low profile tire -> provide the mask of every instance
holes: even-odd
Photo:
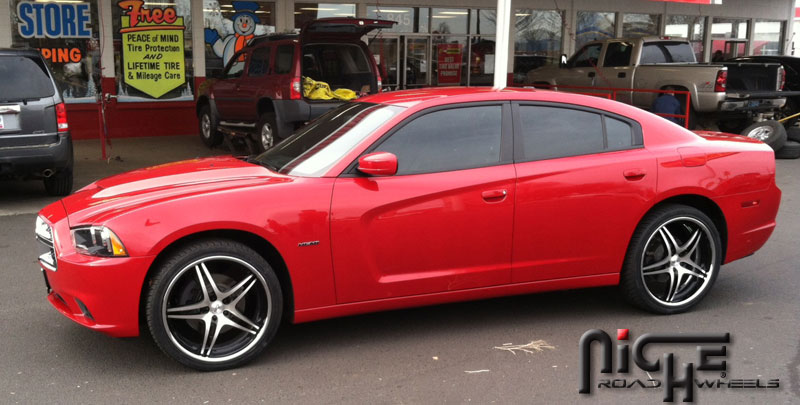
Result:
[[[787,133],[783,125],[774,120],[767,120],[752,124],[743,130],[741,134],[750,138],[759,140],[769,145],[772,149],[776,151],[782,148],[787,139]]]
[[[256,146],[259,153],[263,152],[271,148],[275,144],[278,137],[278,129],[274,112],[266,112],[261,115],[257,126],[256,139]]]
[[[786,130],[787,132],[787,138],[789,141],[800,142],[800,127],[796,127],[792,126],[794,127],[790,127]]]
[[[188,367],[204,371],[220,370],[239,366],[250,361],[261,353],[273,338],[281,321],[283,306],[282,292],[277,276],[265,259],[247,246],[225,239],[209,239],[195,242],[180,249],[159,265],[147,291],[146,304],[147,323],[156,344],[169,356]]]
[[[222,135],[218,130],[218,119],[211,111],[210,105],[206,105],[202,106],[198,115],[200,134],[201,139],[206,146],[210,148],[219,144],[222,140]]]
[[[721,263],[721,241],[718,231],[709,217],[702,212],[692,207],[681,205],[665,205],[654,210],[647,215],[638,226],[630,243],[621,274],[620,287],[626,299],[635,306],[654,313],[663,314],[672,314],[684,312],[701,301],[711,288],[718,274]]]
[[[52,196],[66,196],[71,193],[73,186],[73,172],[72,168],[66,168],[58,171],[49,177],[45,177],[43,180],[46,192]]]
[[[796,159],[800,158],[800,142],[788,140],[781,149],[775,152],[776,159]]]

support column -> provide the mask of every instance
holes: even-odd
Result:
[[[496,36],[494,70],[494,88],[501,89],[507,87],[507,77],[509,58],[509,49],[510,43],[509,38],[509,34],[511,23],[511,0],[497,0]]]
[[[12,29],[10,9],[10,0],[0,0],[0,48],[7,48],[11,47],[12,43]]]
[[[203,2],[199,1],[193,1],[191,5],[192,33],[192,54],[194,78],[206,77],[205,54],[204,18],[203,7]]]

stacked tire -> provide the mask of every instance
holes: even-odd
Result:
[[[800,127],[796,127],[792,126],[787,131],[787,141],[780,149],[776,151],[776,158],[781,159],[795,159],[800,158]]]
[[[795,159],[800,158],[800,128],[796,127],[791,127],[787,130],[780,122],[773,120],[768,120],[757,122],[749,126],[742,131],[742,135],[762,141],[771,147],[775,152],[776,159]]]

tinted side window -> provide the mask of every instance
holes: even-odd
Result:
[[[290,73],[292,69],[293,61],[294,45],[282,45],[277,48],[276,58],[275,65],[275,74],[283,74]]]
[[[573,58],[571,65],[573,67],[587,67],[596,66],[598,62],[602,44],[596,44],[594,45],[588,45],[581,49]]]
[[[271,49],[270,47],[263,47],[257,49],[253,51],[251,61],[248,70],[248,76],[261,76],[268,73],[270,53]]]
[[[633,131],[631,125],[626,122],[606,116],[604,116],[607,140],[607,146],[609,150],[630,148],[633,144]]]
[[[633,47],[632,44],[625,42],[614,42],[609,44],[607,48],[603,66],[606,67],[613,67],[630,66],[630,60]]]
[[[436,111],[420,116],[402,127],[378,147],[377,151],[391,152],[398,157],[398,174],[416,174],[459,170],[487,166],[500,163],[502,117],[502,107],[498,105],[455,108]]]
[[[519,114],[522,134],[521,143],[524,160],[537,160],[602,152],[604,148],[604,141],[602,117],[600,114],[565,108],[541,106],[528,106],[522,105],[519,109]]]
[[[247,53],[243,52],[242,53],[234,55],[229,63],[224,75],[223,74],[224,78],[237,78],[241,76],[244,70],[247,56]]]

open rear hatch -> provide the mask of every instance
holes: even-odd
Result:
[[[300,35],[303,43],[307,41],[316,41],[320,39],[329,39],[329,38],[358,40],[363,36],[376,29],[390,29],[397,22],[388,20],[369,19],[359,18],[323,18],[308,22],[302,27]]]

